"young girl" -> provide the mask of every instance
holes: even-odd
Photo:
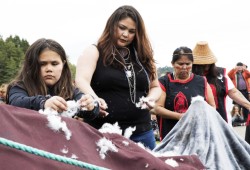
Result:
[[[67,100],[74,100],[79,102],[80,108],[78,113],[78,117],[82,117],[84,119],[93,120],[99,113],[99,107],[98,103],[94,100],[92,96],[88,94],[84,95],[80,90],[74,87],[69,66],[67,61],[66,54],[62,46],[54,40],[41,38],[43,39],[39,39],[30,46],[25,55],[24,64],[20,73],[9,85],[7,91],[7,104],[34,110],[38,110],[43,109],[50,108],[60,113],[67,110]]]

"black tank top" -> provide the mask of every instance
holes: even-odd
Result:
[[[169,74],[159,78],[159,81],[164,92],[165,90],[166,94],[165,107],[169,110],[181,113],[185,113],[189,106],[190,106],[192,97],[200,96],[204,97],[205,100],[206,98],[206,88],[207,82],[205,77],[200,76],[193,74],[192,74],[190,78],[184,82],[179,82],[178,80],[174,80],[173,78],[173,74]],[[168,134],[178,121],[178,120],[164,118],[158,117],[158,121],[160,130],[161,139],[162,139]]]
[[[112,66],[104,66],[102,56],[99,56],[95,72],[94,72],[91,83],[91,86],[97,95],[105,100],[109,108],[106,111],[110,114],[104,118],[98,118],[91,122],[88,123],[96,128],[99,128],[106,122],[113,124],[117,121],[122,130],[124,130],[129,127],[133,127],[136,126],[136,130],[132,133],[135,134],[141,133],[151,129],[150,119],[151,120],[150,114],[148,110],[144,109],[137,108],[135,104],[131,102],[129,87],[127,78],[123,69],[115,68]],[[137,103],[142,96],[146,96],[149,88],[147,76],[141,66],[136,62],[135,57],[135,53],[131,50],[131,55],[133,59],[133,64],[135,72],[136,78],[136,98],[135,102]]]

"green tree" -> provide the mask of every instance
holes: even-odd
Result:
[[[157,70],[158,77],[160,77],[164,75],[168,72],[173,72],[173,68],[171,67],[166,66],[164,67],[159,67]]]
[[[71,71],[73,81],[74,79],[75,81],[76,68],[77,67],[73,64],[69,62],[69,66]]]
[[[10,82],[17,74],[21,67],[21,65],[24,59],[24,55],[25,51],[29,46],[28,42],[27,41],[22,39],[22,40],[17,36],[14,37],[14,38],[11,36],[4,41],[1,36],[0,39],[0,73],[1,77],[0,80],[0,84]]]
[[[0,84],[5,83],[7,83],[13,79],[16,75],[19,70],[20,70],[21,64],[24,58],[24,53],[22,48],[17,44],[15,43],[21,43],[19,42],[14,42],[14,38],[12,42],[12,40],[11,38],[5,41],[1,38],[0,41],[0,67],[0,73],[1,77],[0,80]],[[18,38],[17,36],[15,40],[18,40],[19,36]]]
[[[11,36],[7,38],[6,41],[7,42],[12,42],[14,43],[16,48],[20,48],[23,52],[24,53],[25,53],[29,46],[30,46],[27,40],[23,39],[20,39],[19,36],[16,36],[14,37]]]

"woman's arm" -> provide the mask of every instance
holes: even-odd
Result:
[[[230,89],[228,92],[228,96],[237,103],[242,106],[246,108],[250,111],[250,103],[242,94],[238,89],[234,88]]]
[[[97,62],[99,57],[99,53],[96,47],[92,45],[85,49],[83,53],[78,59],[76,67],[76,77],[75,79],[76,85],[83,93],[87,94],[91,94],[94,98],[98,98],[98,97],[93,90],[90,85],[92,77],[96,68]]]
[[[149,93],[148,93],[147,97],[148,97],[155,100],[156,101],[160,98],[161,94],[162,91],[160,87],[159,82],[156,78],[155,80],[151,82],[150,87]]]
[[[46,100],[46,97],[41,95],[33,96],[29,96],[27,92],[27,91],[22,88],[18,86],[12,86],[7,95],[8,95],[8,99],[9,99],[7,104],[11,105],[28,109],[37,110],[43,109],[45,100]]]
[[[159,83],[157,74],[156,73],[155,78],[153,81],[151,81],[149,89],[149,94],[148,92],[147,98],[149,99],[147,105],[149,108],[150,111],[154,106],[151,104],[149,103],[154,103],[160,98],[162,91],[160,86]],[[156,69],[155,72],[157,72]]]
[[[76,81],[75,79],[76,85],[83,93],[92,95],[98,101],[100,105],[102,115],[107,115],[108,113],[103,110],[107,109],[107,105],[105,101],[97,96],[96,94],[90,85],[92,78],[93,74],[94,74],[99,56],[99,52],[97,48],[93,45],[90,46],[84,50],[83,54],[80,56],[77,62],[76,71]]]
[[[155,109],[150,110],[151,113],[164,118],[179,120],[183,115],[183,114],[175,112],[169,110],[164,107],[165,106],[166,94],[163,90],[160,97],[160,98],[156,103],[156,104],[154,108]]]
[[[90,121],[96,118],[99,114],[100,109],[99,107],[99,103],[89,94],[84,94],[77,88],[75,88],[74,92],[74,96],[73,98],[74,100],[79,102],[80,106],[80,110],[78,111],[74,117],[75,118],[79,119],[80,118],[84,120],[82,121]]]

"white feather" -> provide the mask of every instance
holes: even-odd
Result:
[[[99,154],[101,158],[101,159],[105,159],[106,155],[108,151],[117,152],[118,152],[118,150],[116,146],[109,140],[104,137],[102,138],[97,142],[97,146],[99,147]]]

